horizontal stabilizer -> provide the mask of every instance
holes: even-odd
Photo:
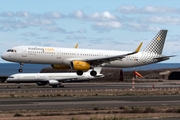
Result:
[[[154,59],[159,61],[157,62],[167,60],[171,57],[175,57],[177,55],[172,55],[170,56],[165,56],[153,58]]]

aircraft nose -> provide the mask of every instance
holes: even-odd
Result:
[[[3,53],[1,56],[2,59],[6,60],[8,57],[6,53]]]

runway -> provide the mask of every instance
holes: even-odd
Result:
[[[1,83],[0,86],[0,92],[7,91],[27,91],[44,90],[42,91],[49,90],[56,90],[54,89],[61,90],[97,90],[114,89],[131,89],[133,85],[130,83],[119,82],[117,83],[63,83],[64,87],[65,88],[53,88],[50,86],[42,86],[40,87],[38,86],[34,83],[23,83],[19,84],[7,83]],[[172,88],[180,88],[180,81],[167,81],[165,82],[160,82],[142,83],[135,83],[134,86],[137,89],[151,89],[152,87],[157,88],[165,89]],[[20,86],[20,88],[17,87]]]
[[[141,107],[166,106],[180,106],[180,95],[167,95],[163,96],[140,96],[139,97],[135,96],[109,96],[111,97],[105,96],[100,96],[80,97],[59,97],[51,98],[53,97],[45,98],[1,98],[0,101],[0,110],[3,111],[22,110],[49,110],[56,109],[60,110],[67,109],[92,109],[96,107],[101,108],[119,108],[123,106],[136,107]]]
[[[180,95],[153,95],[135,96],[131,95],[127,96],[126,95],[120,96],[110,96],[106,95],[102,96],[101,95],[93,96],[88,96],[88,94],[90,94],[96,90],[103,91],[104,89],[104,93],[108,90],[116,91],[120,92],[126,89],[131,92],[130,90],[132,87],[132,83],[64,83],[65,87],[63,88],[53,88],[49,86],[41,87],[39,87],[35,84],[22,84],[21,88],[17,88],[17,85],[5,83],[1,84],[0,85],[0,91],[1,95],[7,94],[15,94],[15,95],[20,93],[24,95],[29,94],[33,94],[35,90],[36,91],[43,91],[40,93],[35,93],[43,95],[44,93],[50,94],[54,93],[56,91],[61,91],[60,93],[56,92],[59,94],[65,93],[63,91],[74,91],[87,90],[85,94],[87,94],[87,96],[72,96],[68,97],[64,96],[57,97],[41,97],[35,98],[37,97],[25,98],[22,97],[18,98],[1,98],[0,101],[0,111],[6,112],[10,111],[21,110],[73,110],[79,109],[78,110],[86,109],[84,110],[93,110],[94,108],[103,109],[115,109],[113,108],[119,109],[126,106],[131,107],[180,107]],[[162,89],[167,89],[178,88],[175,90],[180,90],[180,86],[179,81],[167,81],[165,82],[143,83],[135,83],[135,89],[147,90],[152,88],[153,84],[155,88]],[[79,92],[75,92],[71,94],[75,94]],[[154,92],[151,89],[150,92]],[[47,92],[45,91],[53,91],[51,92]],[[121,91],[117,91],[119,90],[123,90]],[[33,93],[31,92],[29,91],[33,91]],[[150,119],[148,120],[152,120],[154,119]],[[176,120],[176,118],[173,119]],[[69,94],[68,92],[66,93]],[[160,119],[163,120],[165,119]]]

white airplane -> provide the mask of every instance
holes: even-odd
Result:
[[[91,70],[89,70],[82,75],[83,76],[79,76],[75,73],[77,72],[67,73],[21,73],[10,75],[6,80],[6,82],[11,83],[36,83],[38,85],[45,85],[49,84],[50,86],[55,87],[62,86],[62,82],[77,82],[88,81],[92,79],[101,78],[105,76],[102,74],[100,74],[102,68],[100,67],[96,67],[94,68],[97,72],[97,75],[95,76],[91,76],[90,73]]]
[[[83,70],[87,70],[91,69],[93,70],[89,73],[93,76],[96,76],[97,72],[93,68],[97,66],[106,67],[112,67],[123,68],[140,66],[158,62],[166,60],[174,56],[166,56],[162,55],[162,53],[166,36],[167,32],[167,30],[160,30],[158,33],[144,50],[140,52],[139,51],[141,47],[142,43],[140,44],[136,50],[132,52],[124,51],[107,50],[87,49],[83,49],[77,48],[79,49],[69,48],[52,47],[30,46],[18,46],[7,50],[7,52],[3,53],[1,57],[2,59],[13,62],[17,62],[20,63],[20,67],[19,72],[22,72],[23,63],[47,64],[51,64],[51,66],[55,69],[72,69],[77,70],[77,75],[83,75]]]

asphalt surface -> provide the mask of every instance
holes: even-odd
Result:
[[[53,88],[50,86],[43,86],[39,87],[34,83],[35,84],[31,83],[18,84],[8,83],[1,83],[0,86],[0,92],[7,91],[17,91],[21,90],[26,91],[45,90],[56,90],[54,89],[61,90],[97,90],[114,89],[131,89],[132,87],[132,83],[124,83],[118,82],[120,83],[64,83],[64,88]],[[154,85],[154,88],[168,89],[169,88],[180,88],[180,84],[179,80],[178,82],[165,81],[167,82],[163,82],[145,83],[135,83],[134,86],[137,89],[151,89]],[[19,85],[22,88],[18,88]]]
[[[96,107],[101,108],[115,108],[113,107],[119,108],[124,106],[135,107],[146,107],[161,106],[159,107],[166,106],[171,106],[169,107],[176,106],[180,106],[180,95],[160,95],[156,96],[96,96],[80,97],[82,96],[76,97],[56,97],[28,98],[1,98],[0,101],[0,111],[24,110],[49,110],[56,109],[60,110],[73,109],[92,109]],[[64,83],[65,87],[63,88],[52,88],[48,86],[42,87],[38,87],[34,84],[22,84],[21,88],[17,88],[17,85],[13,84],[3,83],[4,84],[0,84],[0,93],[2,92],[15,91],[21,91],[52,90],[85,90],[93,90],[98,89],[96,90],[115,89],[131,89],[132,87],[132,83]],[[180,84],[177,82],[165,81],[167,82],[151,83],[135,83],[135,85],[134,85],[136,89],[150,89],[154,84],[154,88],[164,89],[175,88],[180,88]],[[148,118],[146,119],[140,119],[143,120],[179,120],[180,118]]]
[[[0,111],[22,110],[37,110],[37,109],[41,110],[46,109],[46,110],[55,109],[86,109],[90,109],[95,107],[102,108],[112,108],[116,107],[118,108],[123,106],[136,107],[143,107],[162,106],[180,106],[180,95],[168,95],[162,96],[164,95],[160,96],[139,96],[141,97],[133,96],[108,96],[110,97],[102,96],[80,97],[66,97],[38,98],[1,98],[0,101]]]

